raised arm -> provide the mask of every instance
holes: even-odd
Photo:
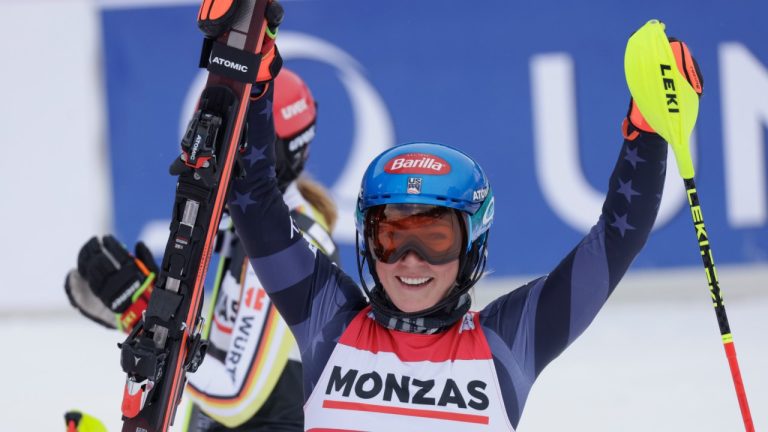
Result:
[[[537,376],[543,368],[581,334],[592,321],[644,245],[654,223],[662,194],[666,165],[667,145],[657,134],[643,134],[633,141],[625,140],[618,160],[608,183],[608,192],[598,221],[581,241],[558,265],[549,275],[530,284],[525,289],[524,298],[519,298],[523,293],[511,296],[522,303],[521,325],[525,326],[529,352],[524,358],[533,360],[526,372]],[[494,308],[505,309],[505,299],[501,299]],[[512,330],[499,322],[502,334]],[[506,340],[515,341],[515,335],[504,334]]]
[[[484,311],[483,319],[497,345],[507,345],[510,349],[508,353],[520,366],[518,373],[524,376],[528,387],[547,364],[564,350],[590,324],[644,244],[652,228],[660,203],[666,171],[667,143],[649,126],[633,99],[622,129],[625,140],[619,158],[609,181],[609,188],[598,222],[583,239],[549,275],[530,283],[524,287],[497,300]],[[671,37],[669,43],[676,60],[678,69],[700,96],[703,90],[703,79],[697,64],[685,44]],[[668,109],[664,104],[660,104],[657,109]]]
[[[633,140],[625,140],[613,172],[608,183],[608,190],[599,219],[589,232],[549,275],[538,279],[494,301],[482,311],[480,319],[496,359],[497,373],[502,377],[501,382],[516,387],[509,392],[517,394],[517,401],[506,401],[509,413],[517,413],[517,422],[531,385],[544,367],[556,357],[588,327],[645,243],[655,220],[662,193],[666,167],[667,145],[657,134],[643,133]]]
[[[272,118],[272,90],[269,84],[264,93],[251,102],[248,114],[248,148],[243,156],[245,176],[234,180],[231,187],[229,206],[235,227],[258,278],[295,336],[306,365],[324,366],[323,356],[329,355],[332,344],[352,318],[366,303],[357,285],[323,254],[305,240],[294,222],[278,188],[275,176],[274,128]]]

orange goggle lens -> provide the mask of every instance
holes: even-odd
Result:
[[[390,264],[395,263],[409,252],[414,252],[431,264],[444,264],[459,258],[463,247],[465,227],[459,212],[451,208],[418,204],[387,204],[370,209],[366,221],[367,242],[372,253],[377,260]]]

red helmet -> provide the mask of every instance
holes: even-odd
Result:
[[[315,124],[316,116],[316,108],[313,96],[305,83],[298,75],[287,68],[283,68],[275,79],[274,86],[274,103],[273,107],[276,132],[278,137],[285,140],[296,136]]]
[[[301,78],[290,70],[283,68],[275,79],[274,86],[274,98],[273,109],[275,128],[277,137],[276,148],[276,171],[279,188],[284,191],[288,184],[297,178],[302,171],[305,162],[308,156],[309,145],[315,135],[316,109],[316,104],[310,90]]]

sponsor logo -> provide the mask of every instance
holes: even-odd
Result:
[[[230,69],[245,73],[247,73],[249,68],[245,65],[237,63],[233,61],[216,56],[211,59],[210,62]]]
[[[126,328],[136,321],[137,317],[137,315],[134,310],[129,310],[126,314],[122,316],[121,320],[120,320],[123,327]]]
[[[418,174],[441,175],[448,174],[451,170],[450,165],[443,159],[437,156],[423,153],[408,153],[399,155],[389,160],[385,166],[385,172],[395,174]]]
[[[473,192],[473,201],[480,201],[484,200],[487,196],[489,192],[489,187],[487,186]]]
[[[384,375],[374,371],[363,373],[356,369],[350,369],[344,372],[340,366],[334,366],[325,391],[325,395],[339,395],[348,398],[354,391],[354,396],[364,399],[380,398],[390,403],[395,397],[399,402],[417,405],[446,406],[450,405],[464,409],[470,408],[479,411],[487,409],[489,405],[488,395],[485,394],[485,389],[488,385],[485,381],[477,380],[469,381],[463,390],[453,379],[438,380],[432,379],[422,380],[404,375],[398,375],[391,373]]]
[[[196,159],[197,153],[198,152],[199,146],[202,140],[202,136],[199,134],[197,134],[194,141],[191,151],[190,160],[193,161]]]
[[[462,324],[459,331],[460,333],[464,331],[470,331],[475,329],[475,327],[472,313],[466,313],[463,318]]]
[[[141,285],[140,281],[136,280],[132,285],[111,303],[111,309],[114,310],[118,309],[120,305],[128,299],[139,289]]]
[[[420,194],[421,192],[422,182],[422,178],[420,177],[410,177],[408,178],[407,189],[407,193],[410,194]]]
[[[666,104],[668,108],[668,112],[673,113],[679,113],[679,108],[674,80],[673,78],[669,78],[665,77],[667,71],[671,71],[671,66],[664,64],[660,64],[660,70],[662,78],[662,82],[664,89],[668,93],[665,93],[666,99]]]
[[[244,352],[247,346],[248,339],[251,337],[252,331],[254,328],[253,322],[254,318],[253,316],[246,316],[241,320],[241,324],[237,327],[237,332],[227,354],[227,366],[226,371],[230,376],[232,382],[236,382],[236,375],[237,369],[244,356]]]
[[[363,373],[356,369],[349,369],[345,371],[339,366],[334,366],[325,391],[326,395],[349,397],[353,394],[359,399],[369,399],[380,398],[384,401],[396,401],[417,405],[438,406],[443,407],[450,406],[462,409],[469,408],[480,411],[486,410],[489,406],[489,397],[484,393],[488,383],[480,380],[469,381],[463,389],[452,379],[439,380],[433,379],[421,380],[405,375],[399,375],[392,373],[381,374],[375,371]]]
[[[691,208],[697,239],[699,240],[700,252],[702,256],[707,258],[707,263],[705,266],[705,270],[713,302],[714,307],[722,306],[723,300],[719,293],[715,291],[718,284],[718,279],[717,274],[712,256],[712,253],[708,236],[704,223],[701,209],[698,203],[698,198],[696,189],[689,189],[686,191]]]
[[[485,211],[483,215],[483,225],[487,225],[491,223],[493,219],[495,211],[495,198],[493,197],[492,196],[491,200],[486,207]]]
[[[282,116],[284,120],[288,120],[297,115],[300,114],[306,110],[308,106],[305,98],[301,98],[301,99],[285,107],[280,110]]]
[[[314,139],[315,135],[315,128],[313,124],[312,126],[302,133],[296,137],[291,140],[288,145],[289,152],[294,152],[303,147]]]
[[[222,291],[219,296],[215,311],[214,318],[217,322],[217,327],[220,328],[222,327],[230,331],[234,325],[237,316],[238,304],[239,298],[234,298],[226,291]]]

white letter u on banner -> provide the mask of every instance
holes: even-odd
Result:
[[[585,233],[595,224],[600,213],[605,193],[594,189],[587,181],[580,166],[576,107],[575,99],[573,62],[569,54],[561,53],[551,53],[533,56],[530,62],[530,74],[531,80],[535,169],[538,182],[545,200],[557,216],[572,228]],[[670,150],[664,195],[654,229],[658,228],[669,222],[685,203],[684,187],[676,171],[673,154]],[[695,137],[692,137],[691,153],[695,163]]]

